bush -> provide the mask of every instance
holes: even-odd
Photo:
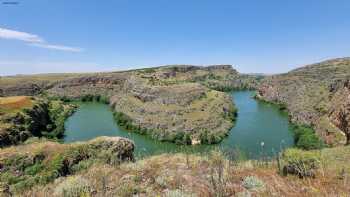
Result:
[[[264,188],[265,186],[264,182],[256,177],[254,176],[249,176],[245,177],[242,184],[243,186],[244,187],[249,190],[260,190]]]
[[[210,133],[206,130],[205,129],[202,133],[201,131],[199,138],[201,142],[201,144],[216,144],[222,141],[222,140],[224,136],[225,135],[223,135],[219,133],[216,134]]]
[[[58,185],[55,189],[54,193],[56,196],[73,197],[89,196],[91,189],[91,187],[88,181],[80,176],[76,176],[74,177],[69,177],[64,181]]]
[[[292,174],[297,175],[301,178],[308,177],[315,177],[317,169],[319,169],[320,165],[320,161],[321,157],[319,153],[312,151],[304,151],[299,149],[291,148],[293,149],[288,149],[284,152],[282,156],[283,168],[283,174],[285,175]]]
[[[79,99],[83,102],[99,102],[107,104],[109,104],[109,100],[107,96],[99,95],[98,94],[96,95],[88,94],[83,96]]]
[[[311,127],[305,126],[295,125],[293,129],[294,129],[294,140],[297,147],[305,150],[309,150],[320,149],[324,147],[324,144],[322,140],[316,135],[314,131]]]

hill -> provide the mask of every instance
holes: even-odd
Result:
[[[229,65],[215,65],[206,67],[187,65],[172,65],[159,67],[107,73],[67,74],[57,74],[18,76],[0,78],[0,95],[4,96],[25,95],[43,95],[49,98],[60,99],[65,101],[78,99],[83,100],[103,100],[110,104],[115,109],[117,122],[127,129],[150,135],[156,139],[185,144],[202,143],[218,143],[227,135],[233,123],[236,110],[229,95],[221,91],[240,89],[254,88],[261,77],[250,75],[241,75]]]
[[[326,61],[296,69],[284,74],[267,77],[263,80],[258,88],[258,98],[271,102],[278,103],[285,105],[290,114],[291,121],[298,124],[302,124],[311,125],[319,136],[323,138],[327,144],[333,145],[346,144],[350,144],[350,81],[350,58],[340,58]]]

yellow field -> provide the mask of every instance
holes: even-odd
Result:
[[[32,106],[33,102],[31,98],[32,97],[22,96],[14,96],[12,97],[0,97],[0,110],[18,110],[23,108],[30,107]]]

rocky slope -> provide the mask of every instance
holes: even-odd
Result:
[[[107,98],[115,110],[120,113],[117,117],[123,116],[123,121],[117,121],[127,123],[126,128],[148,134],[157,139],[185,143],[217,143],[226,135],[233,124],[235,109],[228,94],[214,90],[227,90],[247,88],[255,88],[260,77],[240,74],[229,65],[217,65],[205,67],[186,65],[176,65],[119,72],[85,74],[47,75],[38,75],[1,78],[0,83],[0,95],[33,94],[41,93],[50,97],[57,97],[65,99],[76,99],[86,97],[100,97]],[[32,84],[28,87],[21,87],[22,84],[30,80]]]
[[[88,169],[69,176],[60,178],[44,186],[37,186],[23,192],[22,196],[60,196],[64,193],[68,196],[118,196],[122,197],[137,196],[161,196],[168,197],[179,196],[183,197],[198,196],[204,197],[219,196],[296,196],[300,197],[319,196],[348,196],[350,191],[347,178],[350,169],[348,163],[350,159],[350,147],[340,147],[332,149],[325,149],[313,152],[293,151],[293,158],[296,163],[301,161],[308,166],[313,165],[314,178],[300,178],[292,175],[284,176],[278,172],[278,165],[274,162],[227,160],[224,155],[219,152],[213,152],[205,156],[178,154],[167,154],[149,157],[132,163],[124,163],[118,166],[95,164]],[[282,158],[281,166],[290,160],[290,155]]]
[[[32,96],[46,91],[55,95],[71,97],[81,97],[82,95],[93,94],[109,95],[119,90],[123,87],[124,82],[132,76],[141,76],[150,79],[150,84],[168,84],[192,82],[199,82],[211,88],[222,89],[244,89],[248,88],[253,89],[257,87],[258,82],[263,76],[241,74],[234,70],[231,65],[216,65],[207,67],[187,65],[174,65],[167,66],[116,72],[92,73],[68,74],[50,74],[28,75],[23,75],[4,77],[0,77],[0,97],[9,96]]]
[[[108,164],[114,166],[124,161],[134,161],[133,153],[134,147],[133,142],[125,138],[113,137],[100,137],[85,143],[61,144],[53,142],[32,139],[30,144],[0,149],[0,196],[6,195],[16,194],[16,196],[23,194],[23,190],[28,189],[36,185],[41,185],[49,183],[59,177],[70,175],[87,168],[93,164]]]
[[[345,144],[350,142],[349,133],[349,120],[350,116],[349,105],[350,96],[349,91],[350,69],[350,58],[341,58],[326,61],[296,69],[284,74],[268,77],[264,79],[258,89],[258,97],[264,100],[277,103],[284,104],[290,113],[291,120],[296,123],[303,124],[312,125],[318,135],[322,137],[326,143],[332,145]]]
[[[41,98],[21,96],[22,97],[4,97],[0,98],[0,147],[8,146],[8,145],[21,143],[30,137],[35,136],[41,137],[42,136],[53,138],[62,136],[64,131],[64,121],[69,115],[73,113],[75,106],[64,103],[60,101],[51,101]]]

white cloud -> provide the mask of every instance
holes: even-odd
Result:
[[[82,52],[83,50],[84,49],[74,47],[70,47],[66,46],[58,45],[45,44],[39,43],[32,43],[29,45],[42,48],[58,50],[74,52]]]
[[[0,29],[0,38],[6,39],[10,39],[19,40],[27,42],[34,42],[38,43],[43,42],[45,41],[40,37],[37,35],[31,34],[24,32],[17,31],[1,28]]]
[[[72,52],[81,52],[84,50],[83,49],[75,47],[66,46],[62,45],[54,45],[47,43],[44,39],[37,35],[29,33],[12,30],[3,28],[0,27],[0,39],[5,39],[18,40],[23,41],[29,43],[29,45],[37,47],[55,50],[65,51]]]

